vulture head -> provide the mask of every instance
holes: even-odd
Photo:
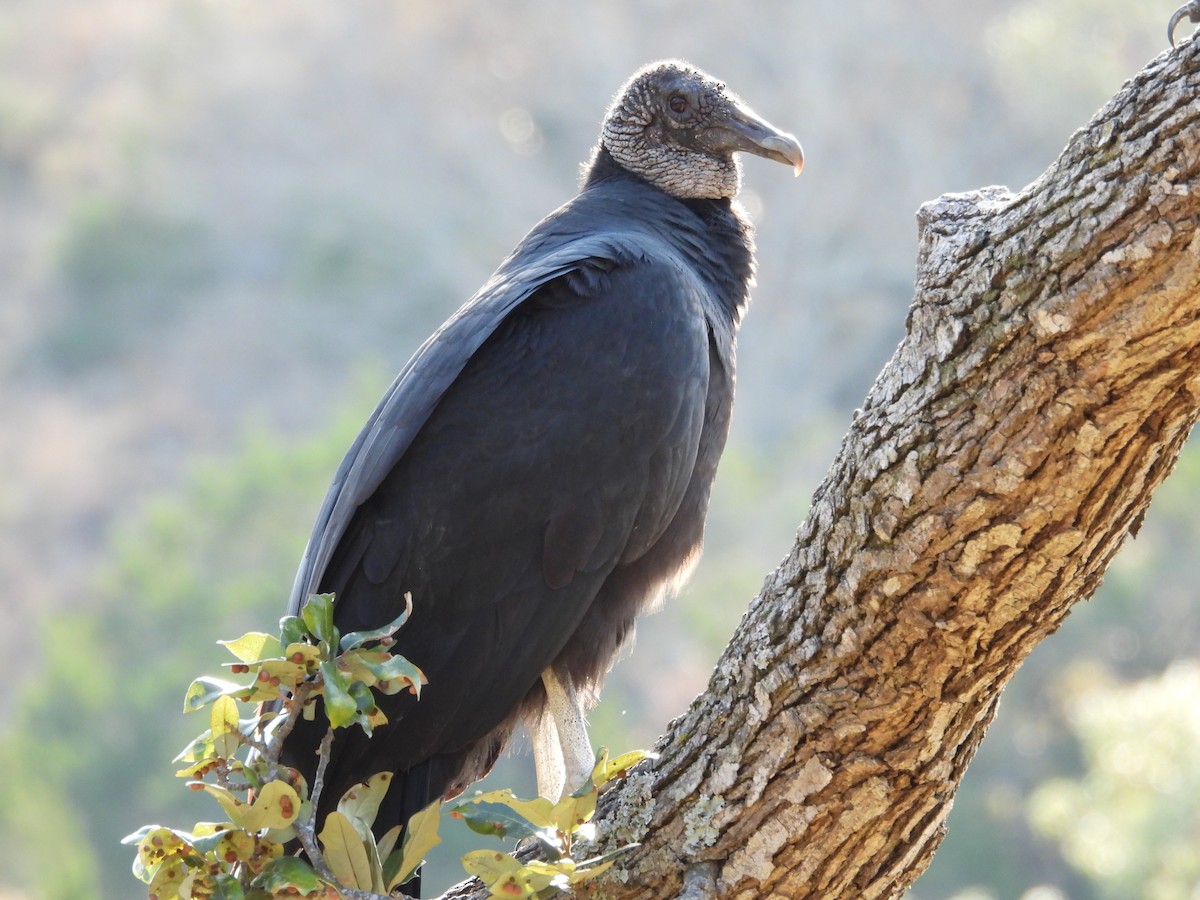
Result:
[[[745,152],[790,165],[798,175],[804,163],[802,147],[794,136],[779,130],[756,114],[722,83],[686,63],[672,60],[650,64],[634,74],[618,93],[604,120],[600,143],[620,166],[680,199],[714,199],[735,197],[740,183],[740,171],[734,153]]]

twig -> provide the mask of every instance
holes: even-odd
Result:
[[[333,736],[333,729],[329,728],[318,749],[319,764],[310,796],[311,804],[308,818],[297,819],[294,825],[298,838],[310,862],[322,877],[334,884],[338,883],[326,863],[316,840],[316,822],[317,808]]]
[[[237,736],[241,744],[249,747],[256,753],[266,759],[269,752],[269,748],[265,742],[257,739],[250,735],[238,731]],[[258,726],[256,725],[256,731]]]
[[[320,798],[324,785],[324,779],[330,756],[331,747],[334,735],[333,727],[329,727],[318,749],[318,765],[310,795],[310,799],[314,812],[318,806]]]
[[[293,729],[311,693],[317,685],[316,679],[305,681],[298,685],[290,698],[282,701],[285,712],[283,719],[273,732],[269,743],[265,745],[263,756],[270,763],[266,781],[275,780],[278,776],[278,767],[284,741]],[[266,709],[264,704],[264,714]]]

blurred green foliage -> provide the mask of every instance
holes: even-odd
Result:
[[[192,820],[199,818],[196,796],[175,797],[161,767],[186,745],[194,727],[180,712],[181,689],[210,661],[216,636],[249,631],[277,621],[284,610],[294,568],[324,486],[367,411],[359,407],[318,438],[296,444],[256,433],[247,438],[238,458],[204,463],[181,494],[152,500],[113,537],[113,564],[103,573],[89,602],[50,624],[41,635],[45,669],[28,686],[17,706],[15,727],[0,737],[0,771],[23,773],[0,780],[0,859],[43,897],[55,900],[86,900],[130,895],[129,862],[110,852],[113,843],[145,821],[169,818],[172,811]]]
[[[407,243],[394,241],[392,223],[361,208],[335,201],[311,198],[297,205],[295,212],[287,217],[283,225],[282,243],[287,270],[285,280],[298,297],[329,304],[345,304],[360,302],[400,282],[405,273],[415,268],[413,255]]]
[[[1085,757],[1081,777],[1054,777],[1039,785],[1029,798],[1028,814],[1036,829],[1059,844],[1066,859],[1095,885],[1098,897],[1110,900],[1135,897],[1158,900],[1195,897],[1200,878],[1200,663],[1179,661],[1159,676],[1127,684],[1089,666],[1078,666],[1068,673],[1063,686],[1063,714]]]
[[[66,217],[58,248],[58,269],[64,283],[66,304],[58,324],[46,335],[47,351],[59,366],[69,370],[104,360],[126,350],[144,333],[173,319],[181,305],[216,278],[215,248],[204,224],[174,211],[159,210],[124,196],[91,195],[79,199]]]

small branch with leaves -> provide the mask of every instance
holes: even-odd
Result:
[[[137,847],[133,873],[148,885],[149,900],[266,900],[274,897],[378,900],[402,895],[402,886],[415,875],[427,853],[440,842],[441,805],[438,801],[376,839],[371,827],[394,774],[382,771],[346,792],[321,824],[315,818],[335,730],[359,725],[368,735],[387,721],[375,702],[375,691],[390,694],[406,690],[418,695],[426,680],[419,668],[390,648],[413,608],[409,597],[404,614],[381,629],[341,636],[333,622],[333,596],[315,595],[298,615],[283,618],[278,636],[255,632],[221,643],[238,659],[228,665],[232,675],[249,676],[249,684],[209,677],[197,678],[186,691],[184,711],[209,710],[208,727],[175,760],[185,765],[175,773],[193,790],[210,794],[224,811],[227,821],[196,824],[191,831],[148,825],[124,839]],[[609,867],[616,853],[576,862],[570,854],[589,834],[599,788],[647,756],[639,751],[610,760],[604,750],[588,782],[557,803],[541,798],[521,800],[507,790],[475,795],[449,811],[475,831],[503,839],[529,839],[543,858],[522,862],[499,850],[477,850],[462,858],[465,871],[480,878],[495,897],[533,897],[592,878]],[[315,716],[318,696],[331,725],[318,751],[319,764],[311,786],[298,771],[279,763],[284,742],[300,716]],[[243,719],[241,705],[255,705],[252,715]]]

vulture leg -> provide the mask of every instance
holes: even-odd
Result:
[[[569,678],[557,675],[552,668],[547,668],[541,676],[547,695],[546,707],[541,716],[534,735],[534,753],[539,795],[554,802],[583,784],[590,775],[594,764],[594,756],[587,733],[582,704],[574,687]]]
[[[540,715],[532,738],[536,777],[539,795],[554,802],[560,798],[565,780],[565,769],[556,725],[550,709],[546,707]]]

